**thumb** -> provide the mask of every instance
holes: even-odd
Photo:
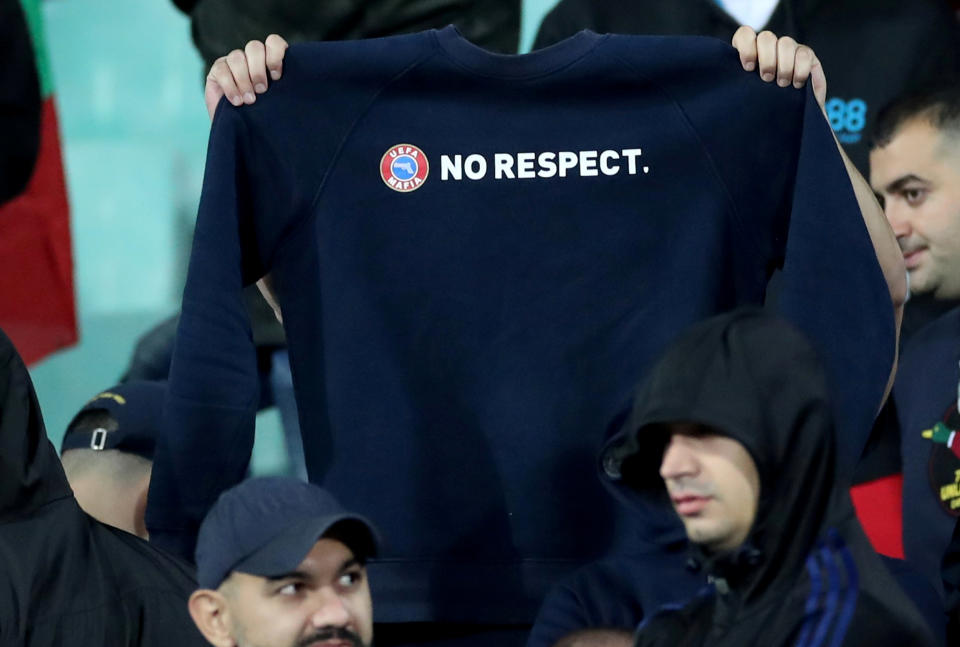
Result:
[[[811,68],[811,73],[810,78],[816,100],[821,109],[825,111],[825,104],[827,89],[827,83],[824,71],[819,59],[815,58]]]
[[[208,77],[206,80],[204,93],[206,106],[209,118],[212,122],[218,104],[220,100],[224,95],[224,91],[218,82]]]

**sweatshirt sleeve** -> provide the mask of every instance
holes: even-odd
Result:
[[[268,194],[283,195],[281,187],[271,186],[268,180],[276,174],[262,172],[264,147],[254,147],[241,111],[221,102],[210,136],[204,181],[170,372],[168,396],[151,479],[146,520],[152,542],[192,561],[196,533],[206,512],[222,491],[243,479],[252,451],[259,390],[256,357],[250,324],[241,289],[264,273],[255,241],[254,218]]]
[[[769,269],[780,268],[783,274],[768,289],[768,304],[803,331],[816,348],[826,367],[837,418],[839,460],[849,475],[866,442],[888,378],[895,348],[892,302],[836,142],[809,85],[802,91],[762,82],[756,72],[743,72],[734,48],[704,39],[689,46],[684,62],[699,75],[679,87],[678,97],[703,141],[728,192],[743,235],[742,251],[765,259]]]
[[[171,366],[162,437],[158,442],[150,488],[146,519],[152,542],[191,560],[199,524],[220,493],[244,478],[252,452],[259,388],[256,354],[242,289],[276,268],[279,291],[306,276],[281,277],[284,251],[300,227],[312,218],[319,187],[358,118],[386,84],[432,50],[429,34],[368,41],[292,45],[284,59],[284,73],[255,104],[235,108],[222,99],[211,131],[203,186]],[[296,293],[296,299],[309,299],[304,293]]]
[[[845,474],[851,473],[865,445],[889,375],[895,351],[895,334],[892,302],[849,178],[829,127],[813,95],[812,89],[807,89],[789,220],[783,256],[781,288],[776,308],[810,337],[826,366],[837,417],[839,461]]]

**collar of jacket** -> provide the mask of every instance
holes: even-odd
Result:
[[[764,560],[762,551],[749,541],[732,551],[714,554],[706,551],[701,545],[691,544],[688,567],[696,571],[703,571],[719,596],[725,596],[734,591],[740,590],[750,579],[751,574],[755,573],[762,564]]]

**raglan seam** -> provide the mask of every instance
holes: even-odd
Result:
[[[722,188],[734,221],[737,227],[750,241],[755,250],[760,256],[765,258],[764,248],[751,230],[747,228],[731,192],[727,184],[720,173],[710,149],[705,143],[690,117],[684,108],[682,103],[678,100],[658,82],[653,80],[631,62],[615,51],[608,53],[631,70],[637,75],[654,86],[673,103],[698,143],[708,163],[711,172]]]
[[[434,51],[426,52],[385,82],[370,98],[367,103],[356,115],[337,145],[334,152],[330,157],[326,168],[320,177],[309,185],[317,187],[312,193],[312,197],[302,210],[303,213],[297,214],[283,227],[283,231],[277,236],[275,244],[264,257],[258,259],[261,271],[267,271],[274,266],[274,260],[279,250],[283,248],[290,236],[312,218],[329,176],[335,167],[341,155],[346,142],[356,130],[358,124],[389,86],[436,54]],[[269,150],[274,159],[280,160],[268,138],[251,129],[248,120],[242,113],[238,113],[244,129],[244,135],[248,140],[257,139],[263,146],[247,146],[249,156],[262,158],[262,149]],[[216,114],[213,129],[217,124]]]
[[[437,56],[437,51],[430,51],[421,56],[388,80],[372,95],[366,105],[358,111],[355,117],[340,140],[333,154],[327,167],[320,180],[313,198],[310,203],[304,218],[309,219],[314,212],[327,184],[327,180],[336,166],[347,142],[357,130],[358,125],[380,98],[387,89],[403,77],[433,57]]]

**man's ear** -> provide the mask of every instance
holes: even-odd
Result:
[[[236,647],[230,631],[229,614],[225,597],[218,591],[207,589],[198,589],[191,594],[188,603],[189,612],[194,622],[207,641],[216,647]]]

